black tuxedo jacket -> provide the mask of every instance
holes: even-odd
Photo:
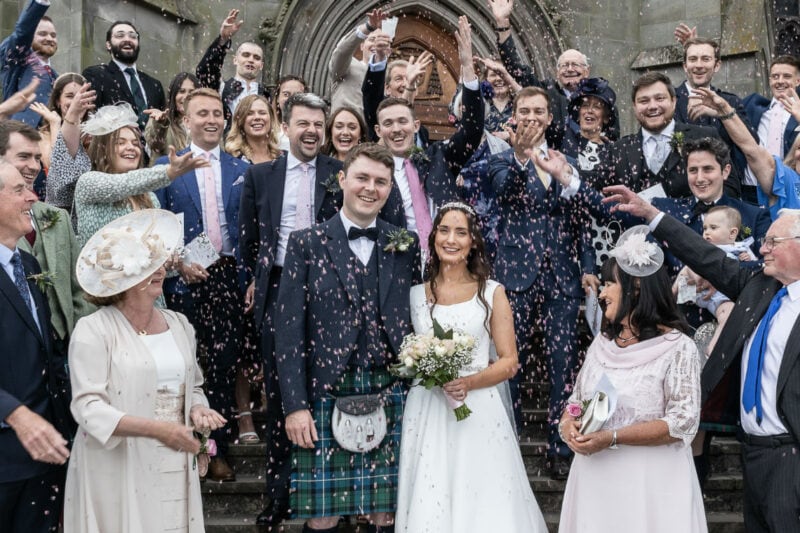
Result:
[[[740,394],[740,373],[742,353],[746,343],[766,311],[772,298],[782,285],[779,281],[764,274],[762,270],[754,271],[727,257],[723,251],[704,240],[688,227],[671,217],[665,216],[655,229],[654,236],[658,239],[666,242],[672,252],[692,269],[736,303],[712,353],[702,372],[702,397],[704,406],[719,392],[717,388],[729,383],[729,392],[738,400],[727,403],[726,419],[739,420]],[[795,323],[788,339],[779,372],[777,383],[777,411],[781,421],[796,441],[800,443],[800,318]]]
[[[337,215],[322,224],[291,233],[279,290],[276,326],[276,359],[285,414],[308,408],[313,401],[328,391],[342,373],[356,347],[360,329],[378,325],[361,323],[361,297],[352,268],[352,255],[341,218]],[[398,353],[404,337],[411,332],[409,293],[413,284],[419,281],[420,252],[417,239],[406,252],[388,252],[383,250],[389,243],[389,233],[399,228],[377,219],[379,235],[376,243],[379,289],[379,312],[389,343],[385,357],[375,353],[377,365],[392,363]]]
[[[51,342],[50,316],[47,301],[34,282],[29,281],[28,285],[36,306],[41,332],[11,278],[0,267],[0,347],[0,405],[0,422],[4,421],[9,414],[23,404],[50,422],[68,439],[72,438],[73,422],[69,410],[71,395],[66,360],[53,352]],[[0,428],[0,483],[26,479],[40,475],[47,471],[49,465],[32,459],[20,442],[13,429],[3,423]],[[26,276],[42,272],[34,257],[24,251],[20,251]]]
[[[617,142],[610,145],[604,152],[604,156],[591,175],[586,177],[598,191],[606,186],[618,184],[626,185],[635,192],[639,192],[661,182],[668,197],[678,198],[691,196],[686,171],[686,161],[676,148],[671,151],[658,174],[653,174],[648,168],[644,154],[642,129],[636,133],[625,136]],[[682,133],[685,140],[719,136],[713,128],[686,124],[675,121],[675,133]],[[724,185],[725,193],[735,198],[740,196],[740,175],[735,166]]]
[[[95,104],[97,108],[122,102],[128,102],[139,116],[143,111],[135,105],[134,99],[123,73],[112,59],[108,64],[90,66],[83,71],[83,75],[97,93]],[[148,107],[163,110],[167,107],[164,92],[161,82],[145,73],[137,68],[137,73],[146,96]]]

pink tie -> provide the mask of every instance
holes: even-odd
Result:
[[[219,214],[216,192],[216,180],[213,166],[203,167],[204,185],[204,207],[206,218],[206,233],[217,252],[222,251],[222,239]],[[203,151],[202,156],[211,163],[215,158],[212,153]]]
[[[413,163],[409,159],[405,159],[404,166],[412,200],[412,206],[416,222],[417,232],[420,239],[420,245],[423,250],[428,250],[428,239],[432,229],[432,221],[428,203],[423,186],[420,181],[418,173]]]
[[[313,223],[312,217],[311,196],[311,188],[310,165],[306,163],[301,164],[302,175],[299,181],[296,206],[295,230],[304,229],[310,227]]]
[[[768,110],[769,116],[769,122],[766,146],[767,151],[771,154],[781,157],[783,156],[782,136],[783,132],[781,117],[782,117],[781,109],[782,107],[780,103],[777,103]]]

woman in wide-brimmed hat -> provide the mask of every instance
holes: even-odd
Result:
[[[195,334],[187,319],[179,313],[156,308],[155,301],[161,293],[166,262],[181,242],[182,229],[178,218],[169,211],[151,209],[135,211],[106,225],[92,236],[82,250],[76,267],[79,284],[101,309],[79,321],[73,333],[68,354],[73,394],[71,410],[80,427],[75,439],[66,481],[64,533],[110,531],[118,533],[175,531],[204,532],[199,476],[209,460],[201,446],[202,435],[223,426],[227,420],[210,408],[201,387],[203,380],[195,355]]]

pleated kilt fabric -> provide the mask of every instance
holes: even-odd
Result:
[[[293,446],[290,502],[293,517],[300,518],[392,512],[396,509],[398,475],[402,415],[406,393],[401,383],[384,368],[348,368],[330,394],[313,402],[311,408],[319,439],[313,450]],[[361,394],[373,394],[381,392],[387,420],[387,434],[380,447],[363,454],[349,452],[339,446],[332,434],[331,423],[336,397]]]

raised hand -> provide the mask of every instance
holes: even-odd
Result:
[[[488,0],[488,4],[494,17],[496,25],[499,27],[507,26],[513,9],[514,1],[512,0]]]
[[[166,118],[166,111],[155,108],[149,108],[151,109],[146,109],[142,112],[147,115],[152,119],[157,122],[159,122]]]
[[[797,95],[792,93],[782,94],[777,97],[778,101],[783,105],[784,109],[797,119],[800,117],[800,99],[798,99]]]
[[[416,88],[420,80],[419,79],[423,74],[429,65],[433,62],[434,57],[429,51],[424,51],[417,59],[413,56],[409,59],[409,63],[406,72],[406,87],[412,89],[412,90]]]
[[[374,62],[379,63],[385,61],[389,56],[391,52],[391,41],[387,34],[380,34],[375,38],[374,53]]]
[[[236,20],[240,12],[238,9],[231,9],[226,17],[223,21],[220,28],[220,37],[223,42],[230,41],[235,34],[239,31],[244,21],[242,20]]]
[[[0,103],[0,119],[5,119],[16,113],[24,110],[36,99],[36,89],[39,84],[39,78],[33,78],[31,82],[25,87],[19,91],[13,94]]]
[[[455,37],[458,45],[459,58],[461,67],[462,78],[465,83],[477,79],[474,69],[472,59],[473,55],[472,46],[471,27],[468,18],[462,15],[459,19],[458,29],[455,33]]]
[[[695,88],[689,97],[690,103],[694,105],[690,108],[689,116],[693,119],[692,115],[717,117],[728,114],[734,109],[727,102],[713,90],[706,88]]]
[[[572,168],[567,160],[565,155],[558,151],[553,149],[548,149],[548,159],[543,158],[535,149],[532,148],[525,151],[526,155],[532,158],[539,167],[556,179],[564,186],[568,186],[572,177]]]
[[[612,206],[611,212],[620,211],[629,213],[633,215],[645,219],[648,223],[655,218],[660,211],[645,200],[640,197],[624,185],[612,185],[604,188],[602,192],[606,197],[601,201],[604,203],[612,203],[617,204]]]
[[[59,114],[54,110],[52,110],[45,105],[39,102],[34,102],[30,105],[30,109],[37,113],[46,121],[50,124],[52,130],[54,126],[57,129],[60,125],[62,120]]]
[[[78,124],[87,112],[95,108],[96,91],[92,90],[90,83],[84,83],[76,93],[68,108],[64,118],[66,123]]]
[[[510,136],[510,141],[514,149],[515,154],[518,159],[523,162],[527,162],[529,158],[529,152],[537,145],[536,141],[540,139],[544,131],[544,126],[535,121],[528,121],[517,125],[516,131],[507,126],[506,130]]]
[[[512,91],[518,92],[523,88],[510,74],[501,62],[488,57],[484,58],[476,55],[472,59],[478,62],[487,69],[495,72],[503,78]]]
[[[685,23],[681,23],[674,29],[674,36],[677,41],[683,46],[688,39],[697,37],[697,27],[695,26],[691,28]]]
[[[382,21],[387,18],[387,14],[380,9],[375,9],[367,13],[368,25],[375,29],[380,29],[382,26]]]
[[[184,154],[180,156],[176,155],[175,146],[169,145],[169,162],[167,170],[167,176],[172,180],[190,171],[206,167],[211,167],[210,162],[205,159],[200,157],[194,159],[193,154],[190,149]]]

